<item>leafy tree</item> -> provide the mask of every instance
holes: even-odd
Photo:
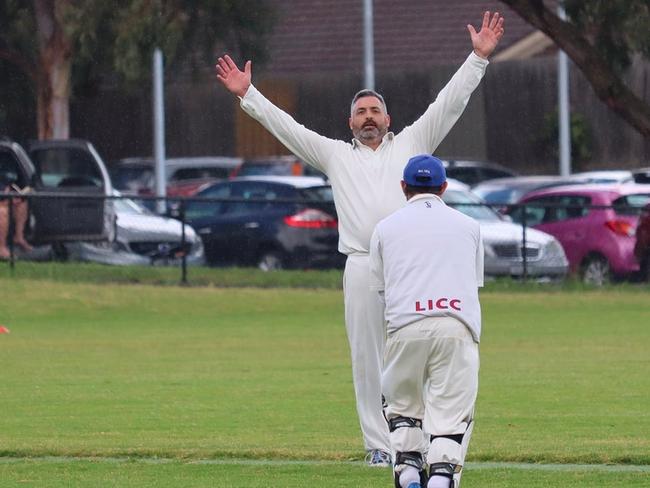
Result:
[[[580,171],[584,169],[583,166],[592,158],[593,137],[587,119],[580,113],[572,112],[570,115],[569,133],[571,142],[571,159],[574,170]],[[557,161],[559,158],[559,142],[558,138],[559,130],[559,124],[558,111],[555,110],[545,115],[543,129],[537,140],[533,141],[538,147],[538,152],[545,155],[547,159]]]
[[[650,137],[650,105],[634,93],[625,83],[622,76],[636,53],[650,60],[650,2],[646,0],[564,0],[568,20],[564,21],[542,0],[501,0],[529,23],[549,36],[573,61],[583,73],[600,99],[645,137]]]
[[[33,85],[37,103],[38,138],[67,138],[69,134],[69,100],[73,89],[108,72],[125,82],[135,82],[149,76],[152,52],[157,47],[162,49],[168,62],[192,59],[201,53],[206,56],[211,55],[217,41],[245,57],[266,58],[265,42],[273,23],[273,12],[264,0],[118,0],[109,2],[100,0],[0,0],[0,59],[2,67],[9,64],[26,75]]]

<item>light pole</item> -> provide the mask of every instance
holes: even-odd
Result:
[[[364,88],[375,90],[374,54],[373,21],[373,5],[372,0],[364,0],[364,15],[363,13],[364,20]]]

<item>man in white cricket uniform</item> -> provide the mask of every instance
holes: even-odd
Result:
[[[389,426],[391,447],[395,457],[395,487],[400,488],[446,488],[459,486],[461,471],[473,426],[473,415],[478,386],[479,355],[478,347],[481,331],[481,315],[477,288],[483,286],[483,247],[478,222],[445,204],[440,197],[447,187],[444,167],[439,159],[427,154],[411,158],[405,168],[401,185],[408,202],[406,206],[379,222],[372,236],[370,247],[370,287],[384,299],[388,335],[381,383],[385,401],[384,411]],[[428,447],[429,480],[422,457]],[[423,431],[432,436],[427,447]]]
[[[305,128],[263,96],[251,83],[251,61],[246,62],[244,71],[240,70],[228,55],[219,58],[216,67],[218,80],[232,93],[240,98],[243,110],[257,120],[295,155],[327,175],[331,183],[339,221],[339,251],[347,255],[344,277],[345,322],[350,346],[357,410],[370,465],[390,466],[388,431],[381,409],[380,372],[385,339],[382,304],[368,288],[368,253],[370,237],[377,222],[405,204],[396,182],[400,180],[404,162],[413,155],[433,152],[464,111],[470,96],[483,77],[490,56],[503,34],[503,18],[497,13],[485,12],[480,32],[468,25],[473,48],[467,59],[420,118],[397,135],[388,131],[390,120],[383,98],[373,90],[362,90],[353,99],[349,124],[354,137],[351,143],[327,138]]]

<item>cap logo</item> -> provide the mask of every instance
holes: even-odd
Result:
[[[407,185],[425,187],[436,187],[440,186],[445,182],[446,178],[445,172],[443,164],[439,159],[427,154],[422,154],[409,159],[404,169],[403,179]]]

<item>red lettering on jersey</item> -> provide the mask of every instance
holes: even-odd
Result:
[[[456,298],[449,299],[445,297],[441,297],[434,301],[433,299],[428,299],[426,304],[428,307],[426,309],[420,301],[415,301],[415,311],[418,312],[431,311],[435,309],[442,310],[447,310],[451,308],[458,311],[461,311],[461,300]]]

